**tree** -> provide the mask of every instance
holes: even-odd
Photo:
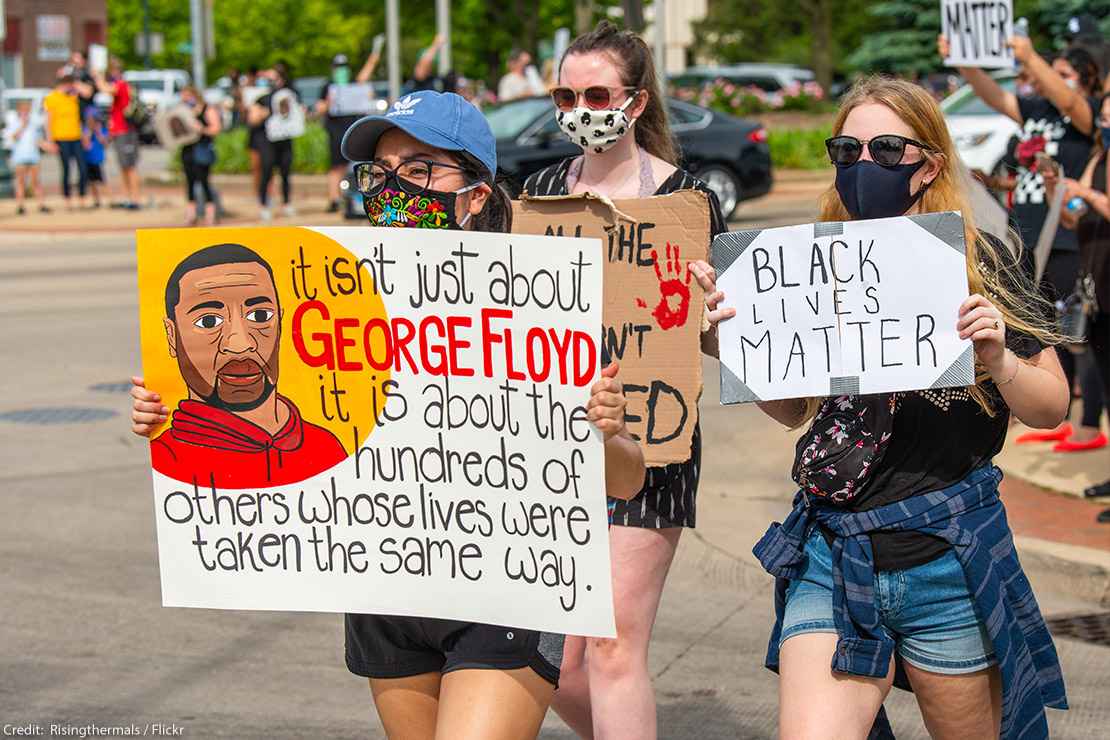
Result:
[[[696,47],[699,52],[714,58],[722,65],[748,61],[788,63],[812,67],[822,85],[827,88],[835,74],[851,72],[844,55],[858,46],[865,29],[872,21],[852,0],[801,0],[797,2],[782,2],[778,0],[717,0],[710,5],[707,16],[695,24]]]
[[[937,37],[940,32],[940,14],[938,0],[886,0],[873,4],[868,11],[874,30],[863,38],[861,44],[848,58],[848,63],[859,71],[892,73],[909,77],[927,74],[940,69],[942,61],[937,52]]]

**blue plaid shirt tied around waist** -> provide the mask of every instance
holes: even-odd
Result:
[[[765,663],[768,668],[778,670],[779,646],[787,586],[805,567],[804,548],[808,534],[817,523],[834,535],[832,546],[834,616],[839,637],[831,668],[836,672],[879,678],[887,675],[895,644],[881,623],[874,590],[874,562],[869,534],[876,531],[914,531],[938,536],[951,544],[965,572],[977,615],[988,631],[1001,674],[1003,690],[1002,738],[1048,738],[1048,730],[1044,707],[1067,709],[1064,684],[1056,651],[1014,547],[1012,536],[998,492],[1001,470],[986,464],[955,485],[867,511],[851,512],[828,506],[799,493],[785,522],[773,524],[752,551],[768,572],[776,577],[775,606],[777,615]]]

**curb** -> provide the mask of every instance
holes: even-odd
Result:
[[[1068,594],[1104,607],[1110,607],[1110,553],[1090,548],[1049,541],[1033,537],[1015,535],[1014,539],[1022,565],[1026,572],[1052,579],[1053,585]]]

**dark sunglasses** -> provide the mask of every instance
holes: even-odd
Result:
[[[865,144],[874,163],[886,167],[893,167],[899,164],[905,155],[907,145],[913,145],[924,151],[934,151],[933,147],[900,135],[888,134],[878,136],[866,141],[850,136],[838,136],[827,139],[825,143],[830,160],[834,165],[842,167],[854,165],[861,158]]]
[[[572,110],[576,105],[580,93],[586,106],[593,110],[602,110],[610,108],[615,92],[635,90],[638,92],[638,88],[632,87],[617,87],[613,88],[602,86],[590,86],[581,91],[565,86],[555,88],[550,92],[554,104],[558,110],[566,112]]]

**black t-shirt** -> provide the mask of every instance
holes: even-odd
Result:
[[[414,79],[409,80],[409,86],[413,92],[428,90],[444,93],[451,92],[456,92],[458,83],[458,74],[452,70],[445,75],[431,75],[420,80]]]
[[[988,415],[965,387],[898,393],[890,440],[869,481],[848,508],[854,511],[865,511],[953,485],[992,459],[1003,448],[1009,424],[1009,410],[994,384],[989,382],[983,387],[990,397],[995,416]],[[939,538],[915,532],[881,532],[871,535],[875,565],[878,570],[900,570],[928,562],[946,551],[949,543]],[[1015,330],[1007,330],[1007,346],[1021,358],[1031,358],[1044,348],[1036,338]],[[987,237],[992,246],[981,246],[1005,252],[1006,248],[991,237]],[[1008,288],[1013,287],[1015,279],[1003,278]],[[1027,284],[1020,292],[1032,290]]]
[[[1084,134],[1045,97],[1018,97],[1019,109],[1023,123],[1018,148],[1018,179],[1013,195],[1013,216],[1019,228],[1024,243],[1030,251],[1036,244],[1048,214],[1048,204],[1042,175],[1033,170],[1035,152],[1044,151],[1060,164],[1066,177],[1079,179],[1089,159],[1093,141],[1092,134]],[[1078,243],[1075,232],[1060,226],[1053,244],[1053,250],[1077,251]],[[1092,122],[1097,120],[1098,100],[1087,98],[1092,111]]]

